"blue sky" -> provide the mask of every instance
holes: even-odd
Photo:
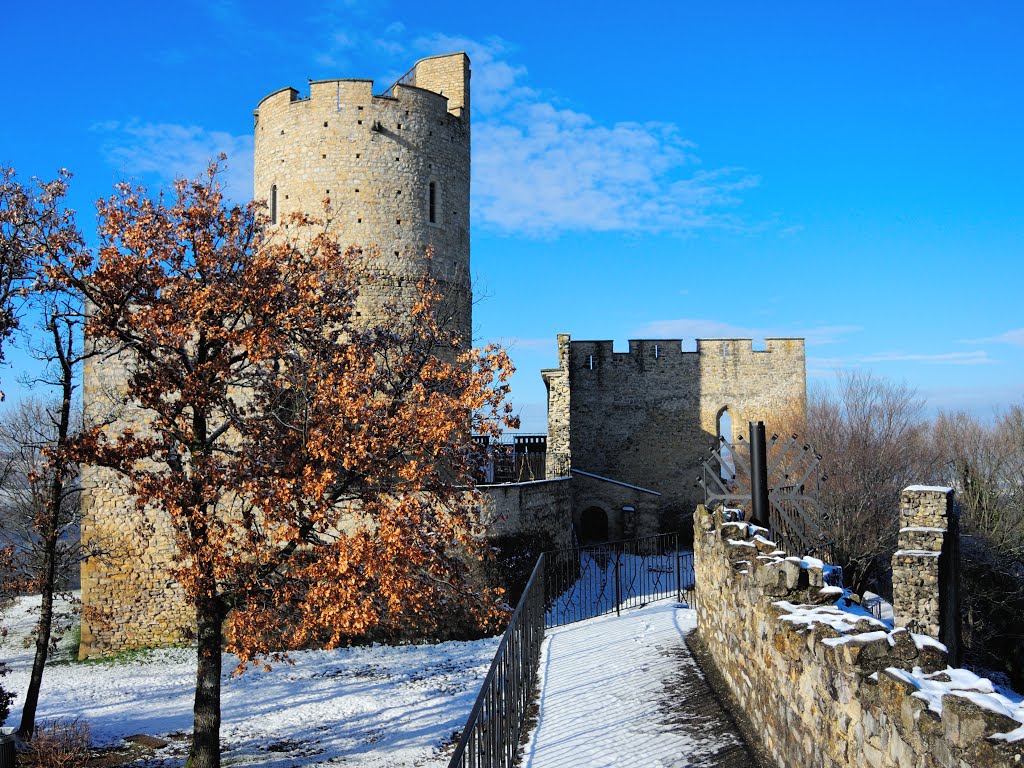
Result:
[[[931,408],[966,408],[982,416],[1024,397],[1024,28],[1024,5],[1015,2],[789,3],[678,2],[637,5],[590,3],[213,2],[173,3],[16,3],[4,11],[7,96],[0,108],[0,160],[27,176],[51,177],[62,166],[76,172],[72,199],[88,229],[94,200],[125,176],[159,187],[177,175],[194,175],[220,150],[230,155],[229,190],[240,199],[251,193],[252,110],[265,94],[289,84],[304,90],[308,78],[373,77],[381,90],[422,56],[466,49],[473,62],[473,157],[472,258],[477,287],[476,338],[509,343],[517,367],[514,396],[528,430],[544,431],[544,391],[538,370],[555,364],[554,334],[614,340],[623,349],[628,338],[806,335],[810,382],[829,382],[836,369],[864,369],[915,386]],[[14,368],[0,373],[9,396],[20,394],[12,380],[25,359],[13,354]]]

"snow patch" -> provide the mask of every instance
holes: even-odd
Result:
[[[997,690],[992,682],[965,669],[948,667],[940,672],[926,674],[917,666],[910,672],[890,666],[886,671],[918,689],[911,695],[926,702],[929,709],[942,716],[942,696],[953,695],[968,699],[980,707],[1021,723],[1021,727],[993,736],[1008,741],[1024,741],[1024,697],[1019,694],[1007,695]]]

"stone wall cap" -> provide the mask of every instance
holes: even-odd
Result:
[[[614,484],[660,497],[662,493],[620,481],[574,468],[570,470],[572,474],[586,477]]]
[[[912,485],[905,488],[904,491],[909,492],[940,492],[946,494],[952,493],[954,490],[952,487],[944,486]]]
[[[568,475],[529,481],[525,481],[505,483],[479,484],[476,487],[481,490],[509,488],[541,484],[545,483],[564,482],[571,479]]]

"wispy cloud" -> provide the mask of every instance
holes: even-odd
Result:
[[[891,363],[906,363],[933,366],[961,366],[988,365],[996,362],[985,351],[977,350],[969,352],[937,353],[906,353],[898,352],[848,356],[849,357],[823,357],[809,354],[807,358],[807,373],[809,378],[829,378],[839,370],[860,368]]]
[[[239,202],[251,199],[253,185],[253,139],[250,135],[238,136],[222,131],[213,131],[197,126],[168,123],[158,123],[109,121],[94,125],[92,129],[105,136],[103,150],[107,160],[127,177],[150,176],[162,183],[167,183],[177,178],[196,178],[204,172],[210,162],[222,153],[228,157],[221,180],[226,195]]]
[[[585,112],[560,106],[560,100],[531,83],[526,67],[514,63],[515,47],[497,36],[480,40],[439,34],[417,37],[411,47],[419,56],[465,49],[473,64],[473,219],[494,231],[536,237],[554,237],[571,232],[642,231],[685,233],[706,229],[743,227],[736,212],[745,192],[759,184],[757,176],[739,167],[701,168],[695,146],[675,124],[663,122],[601,122]]]
[[[997,343],[1024,346],[1024,328],[1010,329],[1004,333],[994,336],[984,338],[968,340],[964,343],[973,343],[977,344],[990,343]]]
[[[518,337],[503,339],[499,341],[504,347],[511,351],[536,351],[553,353],[557,347],[557,338],[553,335],[549,337],[533,338],[526,338]]]
[[[929,364],[954,365],[967,365],[990,364],[994,362],[984,350],[977,350],[970,352],[962,352],[927,354],[884,353],[859,358],[859,362],[866,363],[893,362],[913,362]]]
[[[636,338],[746,338],[757,339],[787,337],[804,338],[809,346],[819,346],[834,343],[849,335],[860,330],[860,326],[848,325],[833,325],[813,327],[764,327],[742,326],[714,320],[694,318],[654,321],[643,326],[637,332]]]

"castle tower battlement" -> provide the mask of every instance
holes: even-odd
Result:
[[[781,417],[802,415],[806,407],[805,340],[797,338],[766,338],[764,349],[754,349],[752,339],[696,339],[696,351],[684,350],[682,339],[629,340],[628,351],[618,353],[610,340],[571,340],[567,334],[558,334],[558,367],[541,371],[548,391],[548,450],[553,462],[568,456],[573,468],[663,493],[662,531],[678,527],[702,497],[692,486],[699,461],[717,440],[724,410],[731,417],[731,440],[744,433],[748,421],[764,420],[776,425]]]
[[[382,95],[374,95],[372,79],[338,79],[310,81],[308,97],[301,98],[296,88],[281,88],[261,100],[254,113],[255,152],[254,197],[268,202],[272,220],[279,221],[296,210],[318,216],[326,198],[332,206],[331,226],[341,243],[379,251],[379,257],[372,266],[377,278],[361,290],[360,311],[372,322],[386,301],[409,307],[417,298],[416,281],[428,268],[447,304],[442,311],[453,316],[453,326],[468,347],[472,339],[469,225],[470,165],[469,60],[464,52],[423,59]]]

